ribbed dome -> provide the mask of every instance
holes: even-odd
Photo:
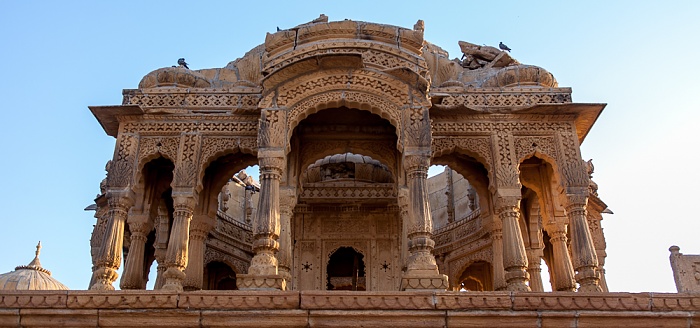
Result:
[[[52,277],[50,271],[41,267],[39,259],[39,255],[41,247],[41,243],[37,244],[36,257],[27,265],[17,266],[14,271],[3,274],[0,274],[0,290],[68,290],[69,288]]]

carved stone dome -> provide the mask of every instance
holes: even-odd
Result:
[[[69,288],[57,280],[52,277],[50,271],[40,266],[39,255],[41,244],[37,245],[36,257],[27,265],[17,266],[14,271],[3,274],[0,274],[0,290],[68,290]]]
[[[211,85],[207,78],[201,73],[182,67],[166,67],[158,69],[147,74],[139,83],[139,89],[161,87],[202,88],[210,87]]]
[[[309,165],[307,169],[305,182],[311,183],[332,181],[349,180],[380,183],[389,183],[393,181],[392,175],[387,166],[378,161],[368,156],[350,153],[346,153],[327,156],[325,158],[317,160],[314,164]]]

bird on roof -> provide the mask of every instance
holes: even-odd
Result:
[[[503,50],[510,52],[511,50],[511,48],[510,48],[506,45],[501,42],[499,42],[499,47],[502,51]]]
[[[177,62],[179,66],[183,67],[187,69],[189,69],[189,68],[184,58],[179,58]]]

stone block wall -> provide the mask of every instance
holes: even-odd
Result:
[[[294,292],[242,291],[230,292],[224,291],[176,292],[128,291],[99,292],[89,291],[34,291],[15,292],[1,291],[0,296],[0,327],[297,327],[695,327],[700,320],[700,294],[630,293],[568,293],[502,292],[471,293],[449,292],[372,292],[314,291]]]

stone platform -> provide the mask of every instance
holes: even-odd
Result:
[[[122,291],[104,292],[82,291],[60,291],[12,292],[2,291],[0,295],[0,327],[282,327],[700,327],[700,294],[642,293],[585,293],[485,292],[481,293],[437,292],[345,292],[311,291],[298,292],[208,291],[173,293],[154,291]]]

